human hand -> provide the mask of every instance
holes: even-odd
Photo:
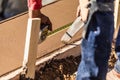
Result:
[[[44,25],[48,25],[48,28],[51,32],[52,30],[52,24],[49,18],[45,15],[40,12],[40,10],[29,10],[29,18],[40,18],[41,20],[41,25],[44,24]]]
[[[88,0],[79,0],[79,6],[77,7],[77,11],[76,16],[78,16],[76,17],[81,16],[83,22],[86,22],[87,20],[88,15],[89,11],[90,10],[86,7],[89,2]]]
[[[43,14],[41,12],[39,17],[41,18],[41,24],[48,25],[48,30],[52,31],[52,24],[49,18],[50,17],[48,17],[45,15]]]

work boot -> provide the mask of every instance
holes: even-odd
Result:
[[[118,73],[113,69],[112,71],[111,69],[111,71],[107,73],[106,80],[120,80],[120,74]]]

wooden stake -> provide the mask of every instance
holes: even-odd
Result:
[[[39,31],[40,23],[40,19],[38,18],[29,18],[28,21],[27,29],[26,38],[25,46],[24,55],[23,66],[23,70],[25,70],[25,77],[28,78],[34,79],[35,73],[35,66],[37,54],[37,48],[39,36]]]
[[[120,24],[120,0],[116,0],[115,3],[115,15],[114,13],[115,17],[114,21],[115,20],[114,26],[115,28],[114,35],[113,39],[116,40],[117,37]]]

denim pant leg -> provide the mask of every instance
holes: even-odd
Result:
[[[111,45],[113,36],[114,28],[114,17],[112,12],[98,12],[94,14],[92,18],[93,18],[91,21],[89,26],[87,32],[86,38],[88,37],[87,34],[88,35],[90,31],[95,29],[97,29],[95,28],[99,26],[101,31],[99,35],[96,37],[95,44],[96,48],[95,46],[95,62],[98,67],[99,70],[98,73],[97,77],[92,77],[91,75],[90,80],[105,80],[106,78],[107,71],[108,67],[108,60],[110,55],[111,49]]]
[[[114,28],[114,17],[112,12],[108,12],[104,13],[98,13],[96,16],[98,27],[99,25],[101,29],[101,33],[100,35],[96,37],[96,41],[95,46],[96,44],[95,58],[96,64],[99,68],[99,72],[96,80],[106,80],[106,76],[108,67],[108,60],[110,55],[111,49],[111,45],[113,36]]]

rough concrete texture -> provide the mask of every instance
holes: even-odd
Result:
[[[0,71],[0,75],[2,75],[10,71],[20,67],[22,64],[23,56],[24,52],[24,48],[26,32],[26,28],[27,24],[28,14],[27,14],[17,17],[14,19],[9,20],[0,24],[0,50],[1,54],[0,59],[0,66],[1,64]],[[53,24],[53,30],[54,30],[60,27],[72,22],[75,18],[77,5],[78,5],[78,0],[70,0],[72,1],[66,0],[61,0],[53,4],[49,5],[48,5],[41,10],[45,15],[49,16]],[[64,31],[59,33],[54,36],[50,37],[47,38],[46,41],[41,44],[38,45],[38,56],[36,57],[40,57],[62,46],[64,46],[65,45],[60,42],[60,37],[62,36]],[[79,38],[79,36],[78,34],[76,38]],[[52,42],[54,43],[51,43]]]

